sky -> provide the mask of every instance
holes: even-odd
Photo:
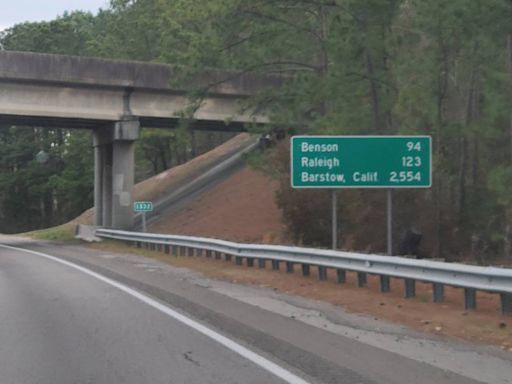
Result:
[[[107,8],[110,0],[0,0],[0,31],[21,22],[30,21],[36,21],[51,20],[62,14],[66,11],[81,10],[95,12],[100,8]]]

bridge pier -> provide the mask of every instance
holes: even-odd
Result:
[[[132,193],[134,182],[134,152],[135,140],[139,138],[140,124],[138,120],[123,120],[109,126],[97,128],[93,132],[93,143],[95,151],[95,184],[94,188],[95,222],[96,226],[119,229],[131,229],[133,225]]]

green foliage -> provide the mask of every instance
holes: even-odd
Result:
[[[26,234],[35,239],[51,241],[69,241],[75,239],[75,234],[72,226],[59,226],[42,230],[34,231]]]
[[[240,106],[265,111],[271,118],[272,126],[287,127],[297,133],[328,134],[428,134],[433,136],[435,168],[433,190],[398,192],[397,233],[414,226],[424,233],[424,253],[441,257],[463,257],[469,253],[471,235],[485,239],[493,253],[508,252],[502,246],[512,223],[511,176],[512,152],[512,26],[512,3],[508,0],[325,0],[313,1],[291,0],[112,0],[110,7],[95,16],[80,12],[69,13],[49,22],[19,24],[0,35],[2,49],[11,49],[132,59],[170,63],[176,67],[173,81],[190,83],[197,74],[213,68],[279,76],[285,82],[281,88],[263,92]],[[41,216],[41,208],[55,197],[73,206],[83,208],[76,200],[82,190],[88,201],[91,190],[87,183],[91,175],[90,154],[80,152],[86,138],[74,130],[60,136],[56,131],[45,134],[37,129],[13,130],[7,127],[0,130],[0,212],[5,219],[19,211],[24,215]],[[175,131],[146,131],[137,146],[138,179],[184,161],[221,141],[213,133],[199,134],[190,129],[190,115],[201,100],[204,90],[196,90],[191,96],[191,108],[183,112],[184,120]],[[278,199],[290,230],[299,242],[327,245],[328,224],[324,212],[328,208],[327,193],[294,190],[289,189],[286,149],[274,149],[272,172],[280,178],[281,186]],[[347,246],[380,249],[379,230],[371,239],[355,228],[373,227],[384,217],[371,215],[383,208],[378,192],[339,192],[344,203],[342,240]],[[42,149],[50,153],[52,161],[44,167],[33,162],[33,155]],[[266,156],[256,155],[249,161],[261,167],[267,164]],[[251,132],[262,133],[261,127],[248,127]],[[35,201],[42,195],[48,195],[47,201]]]

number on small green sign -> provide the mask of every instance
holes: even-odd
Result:
[[[153,210],[153,203],[151,202],[139,201],[141,202],[135,202],[134,205],[134,211],[137,212],[148,212]]]

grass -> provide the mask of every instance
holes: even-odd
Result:
[[[69,225],[62,225],[46,229],[29,232],[24,234],[32,238],[40,240],[57,241],[67,241],[74,240],[75,235],[73,226]]]

